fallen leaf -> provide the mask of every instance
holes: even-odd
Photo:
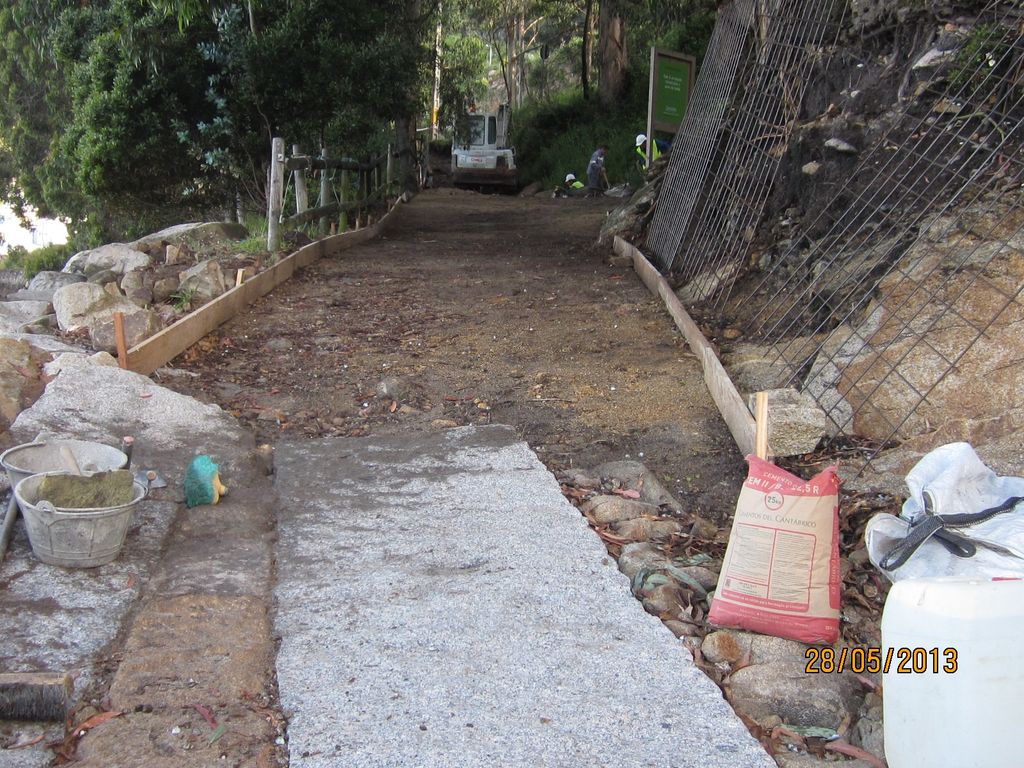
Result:
[[[223,736],[227,729],[226,723],[221,723],[213,733],[210,738],[208,744],[211,745],[215,743]]]
[[[28,741],[18,743],[10,746],[4,747],[4,749],[9,750],[13,750],[25,748],[41,742],[44,738],[43,734],[41,734],[35,738]]]
[[[398,402],[393,400],[390,405],[389,408],[389,413],[394,413],[398,408]]]
[[[84,721],[73,728],[73,733],[80,735],[87,731],[97,727],[110,720],[121,716],[123,713],[120,711],[110,710],[112,711],[103,712],[93,716]]]
[[[841,739],[838,739],[825,744],[825,749],[843,754],[865,761],[875,768],[887,768],[886,763],[876,756]]]
[[[194,705],[194,707],[204,718],[211,728],[216,728],[218,724],[216,720],[209,709],[202,705]]]
[[[641,496],[640,492],[635,490],[629,489],[613,489],[612,493],[630,499],[639,500]]]

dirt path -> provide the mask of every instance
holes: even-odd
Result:
[[[612,201],[498,197],[445,189],[425,192],[403,209],[385,238],[312,266],[170,364],[191,374],[164,377],[160,383],[232,410],[266,442],[303,436],[353,436],[436,429],[471,423],[502,423],[514,426],[552,469],[594,466],[605,461],[630,458],[644,461],[690,510],[719,521],[730,515],[744,474],[744,464],[705,390],[697,364],[663,310],[628,267],[608,264],[609,251],[593,244]]]

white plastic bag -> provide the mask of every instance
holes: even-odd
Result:
[[[1000,505],[1011,497],[1024,496],[1024,478],[998,476],[981,461],[968,443],[961,442],[944,445],[925,455],[907,475],[906,480],[910,495],[898,517],[884,513],[873,516],[864,533],[870,561],[894,582],[904,579],[940,576],[1024,576],[1024,502],[981,523],[955,530],[978,546],[973,557],[958,557],[933,537],[924,542],[902,566],[888,571],[880,565],[887,554],[906,537],[912,525],[926,515],[926,495],[930,497],[931,513],[939,516],[977,513]]]

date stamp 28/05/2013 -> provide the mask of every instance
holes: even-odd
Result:
[[[886,648],[870,647],[816,648],[812,647],[805,650],[805,674],[824,674],[841,673],[847,670],[856,674],[895,673],[899,674],[954,673],[958,671],[958,654],[956,648],[892,647]]]

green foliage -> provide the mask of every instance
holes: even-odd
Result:
[[[182,287],[170,296],[171,302],[174,308],[180,312],[186,312],[190,310],[192,302],[196,292],[196,288],[194,287]]]
[[[981,24],[974,28],[969,38],[959,51],[951,68],[950,82],[953,87],[960,90],[964,99],[968,99],[978,107],[984,107],[993,97],[1008,96],[1010,103],[1019,101],[1024,92],[1024,85],[1018,75],[1016,94],[1003,93],[1004,89],[1013,89],[1006,84],[1014,80],[1012,70],[1019,58],[1008,54],[1015,40],[1020,40],[1017,31],[998,24]]]
[[[71,245],[53,244],[28,252],[25,256],[21,267],[26,279],[29,280],[41,271],[60,271],[75,252]]]
[[[250,207],[263,208],[270,139],[277,134],[314,152],[323,144],[357,157],[388,141],[381,130],[418,101],[416,87],[423,74],[425,24],[429,16],[411,18],[408,0],[305,0],[299,4],[219,0],[8,0],[0,13],[0,197],[69,218],[77,243],[124,239],[184,219],[217,217],[240,196]]]
[[[586,180],[586,169],[591,154],[601,143],[608,147],[605,163],[610,184],[629,182],[635,185],[641,181],[636,165],[634,136],[643,129],[646,118],[645,107],[634,95],[613,109],[604,108],[595,99],[585,100],[578,91],[567,93],[547,104],[532,104],[517,113],[513,136],[522,184],[537,181],[553,188],[562,182],[566,173],[572,172],[581,180]]]
[[[29,251],[23,246],[11,246],[0,265],[1,269],[18,270],[23,270]]]

